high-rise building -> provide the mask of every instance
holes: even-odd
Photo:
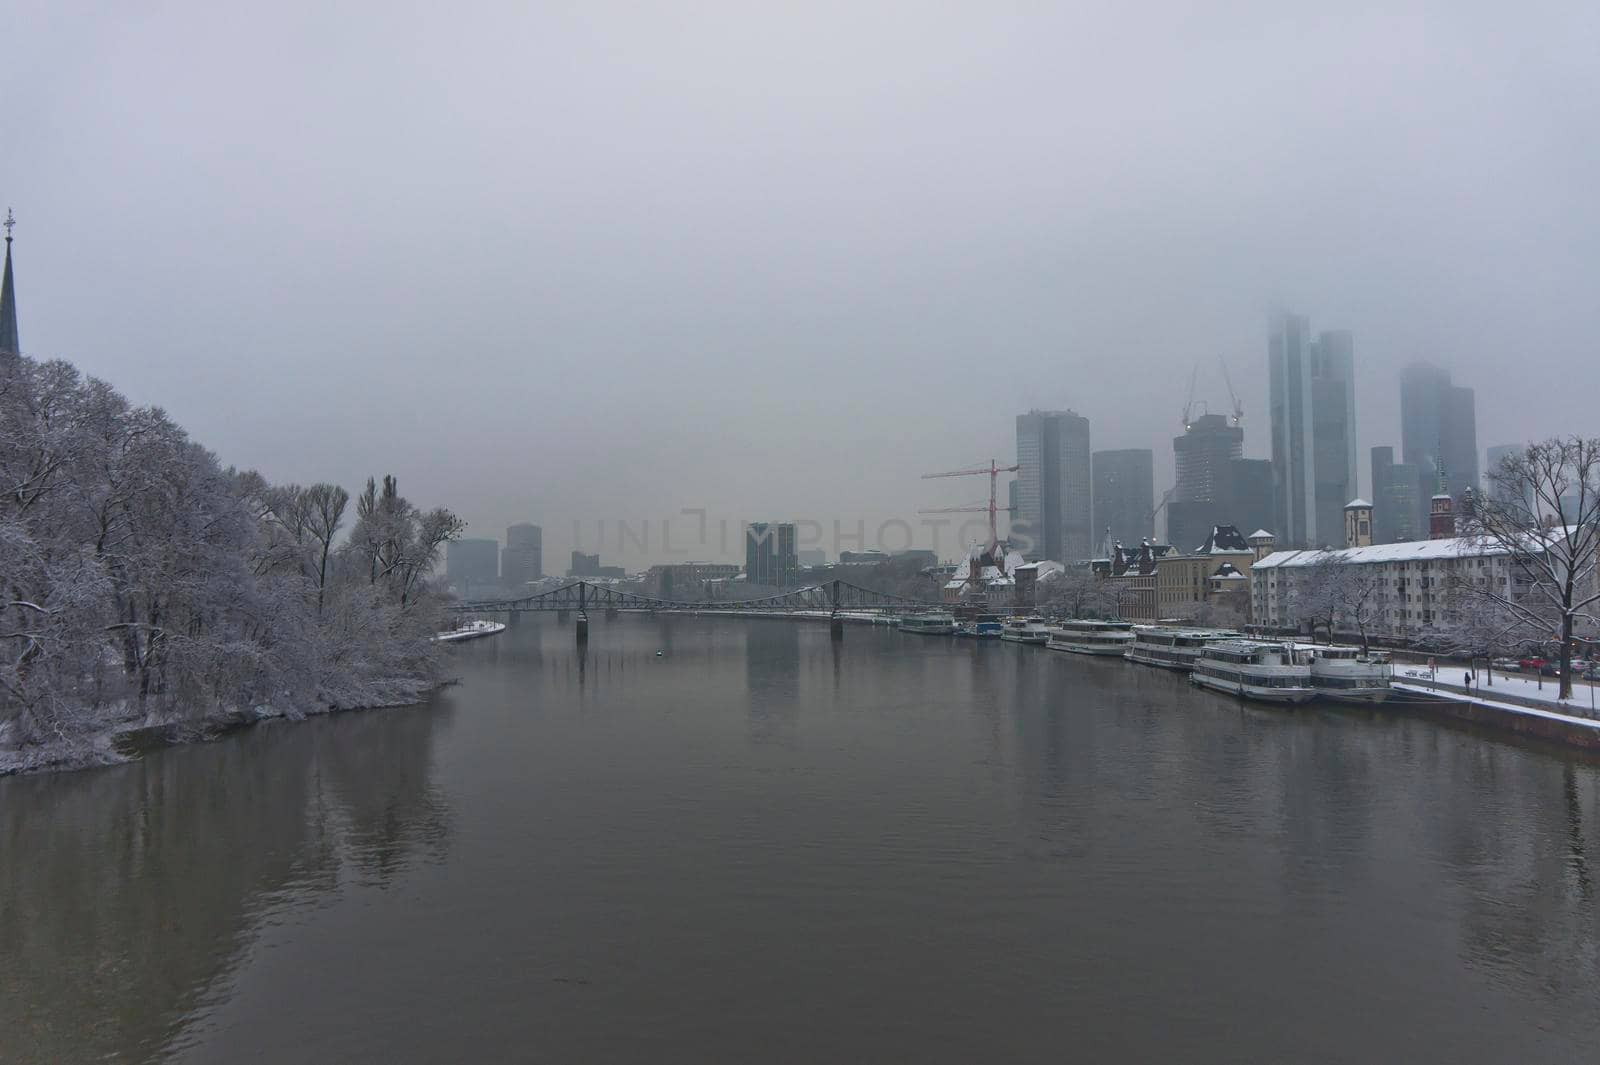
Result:
[[[1219,510],[1226,520],[1217,524],[1231,524],[1241,529],[1268,530],[1276,519],[1275,491],[1272,462],[1266,459],[1235,458],[1229,461],[1226,469],[1227,475],[1219,504]]]
[[[542,565],[542,531],[539,526],[529,523],[518,523],[507,527],[505,547],[501,550],[501,579],[504,584],[516,587],[537,580],[543,576]]]
[[[1484,487],[1489,497],[1498,501],[1506,502],[1507,486],[1497,485],[1494,476],[1505,458],[1522,453],[1527,446],[1520,444],[1509,444],[1488,447],[1486,457],[1487,461],[1484,473]]]
[[[1032,411],[1016,417],[1018,470],[1017,509],[1013,514],[1013,531],[1019,535],[1027,559],[1073,562],[1089,559],[1093,550],[1090,421],[1072,411]]]
[[[0,356],[21,354],[18,332],[12,261],[12,229],[16,223],[9,209],[4,224],[6,232],[3,274],[0,278]]]
[[[749,523],[746,529],[746,579],[749,584],[788,588],[798,582],[798,559],[796,547],[796,526],[792,523],[761,523]]]
[[[1418,499],[1418,523],[1424,526],[1431,517],[1431,498],[1438,474],[1442,469],[1451,496],[1459,496],[1467,487],[1480,491],[1478,455],[1475,424],[1475,394],[1470,388],[1453,385],[1448,370],[1420,362],[1407,366],[1400,374],[1402,458],[1431,489]]]
[[[1206,414],[1189,423],[1184,434],[1173,439],[1176,468],[1175,488],[1168,505],[1168,540],[1180,552],[1194,551],[1221,524],[1236,524],[1234,517],[1223,512],[1224,496],[1229,486],[1231,461],[1242,457],[1243,429],[1230,425],[1224,415]]]
[[[1380,545],[1422,539],[1425,526],[1419,522],[1419,500],[1425,501],[1432,493],[1424,490],[1431,481],[1426,480],[1415,466],[1395,461],[1394,450],[1390,445],[1371,448],[1372,533],[1373,542]]]
[[[446,581],[466,593],[474,589],[486,589],[498,582],[499,543],[493,539],[479,538],[466,538],[450,541],[446,545]]]
[[[1111,546],[1117,543],[1137,544],[1154,536],[1154,504],[1153,453],[1148,449],[1118,449],[1092,452],[1092,512],[1096,539],[1093,545],[1095,555],[1109,557]]]
[[[1343,507],[1355,494],[1357,482],[1353,355],[1353,337],[1348,331],[1326,331],[1312,339],[1306,316],[1281,313],[1273,319],[1269,337],[1269,379],[1273,461],[1278,519],[1274,531],[1285,546],[1315,546],[1340,543],[1344,529]]]

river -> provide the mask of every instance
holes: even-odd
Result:
[[[0,780],[0,1060],[231,1062],[813,1062],[1306,1061],[1574,1062],[1600,1060],[1600,765],[1592,758],[1388,712],[1255,708],[1202,692],[1164,671],[1013,645],[927,638],[853,625],[836,645],[823,625],[760,619],[597,617],[587,652],[551,617],[451,651],[458,682],[419,707],[270,724],[110,769]]]

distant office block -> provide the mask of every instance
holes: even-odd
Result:
[[[1344,534],[1344,505],[1356,496],[1356,436],[1352,334],[1346,331],[1325,331],[1312,340],[1307,317],[1282,313],[1274,318],[1269,337],[1269,387],[1277,528],[1272,529],[1283,546],[1338,545]]]
[[[506,535],[506,545],[501,552],[501,582],[507,585],[518,586],[540,579],[543,575],[542,564],[542,531],[539,526],[529,523],[518,523],[508,527]]]
[[[1072,411],[1032,411],[1016,417],[1018,471],[1017,510],[1013,514],[1013,528],[1026,542],[1028,559],[1060,561],[1070,563],[1089,559],[1093,551],[1090,421]]]
[[[796,526],[792,523],[763,523],[750,523],[746,530],[746,577],[749,584],[782,587],[794,586],[798,578],[798,559],[796,547]]]
[[[1094,544],[1095,554],[1109,557],[1110,546],[1119,543],[1133,545],[1154,537],[1154,499],[1153,452],[1149,449],[1096,450],[1092,455],[1092,513],[1094,530],[1097,538]]]

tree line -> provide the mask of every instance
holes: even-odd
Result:
[[[225,468],[158,408],[132,405],[105,382],[83,376],[67,362],[9,358],[0,365],[0,767],[94,757],[121,728],[152,724],[207,723],[223,718],[276,716],[413,700],[436,681],[440,601],[428,580],[444,543],[460,534],[463,523],[446,509],[422,510],[400,496],[394,477],[370,480],[354,501],[336,484],[273,485],[258,473]]]

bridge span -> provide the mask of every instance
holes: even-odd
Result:
[[[587,642],[589,610],[603,610],[609,618],[622,612],[786,616],[801,620],[828,618],[833,639],[842,638],[843,613],[896,614],[914,610],[949,609],[945,604],[868,589],[844,580],[835,579],[753,599],[682,601],[645,596],[608,585],[579,580],[545,592],[509,599],[460,601],[447,608],[460,615],[502,613],[512,616],[528,613],[553,612],[564,620],[576,612],[578,642]]]

